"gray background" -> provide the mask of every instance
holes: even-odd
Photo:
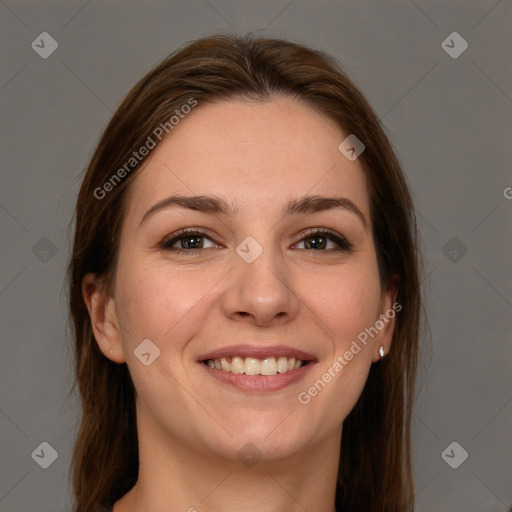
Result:
[[[425,292],[433,341],[424,335],[425,354],[420,375],[421,390],[414,418],[414,449],[418,512],[505,511],[512,504],[511,387],[511,226],[512,200],[511,145],[512,125],[512,1],[452,1],[252,1],[204,0],[165,2],[117,2],[109,1],[31,2],[0,0],[1,52],[0,104],[2,121],[0,215],[2,250],[0,277],[2,340],[0,347],[0,510],[4,512],[66,512],[70,510],[69,461],[79,415],[78,400],[63,401],[72,381],[71,356],[66,335],[66,305],[63,282],[71,235],[67,228],[84,169],[101,132],[127,90],[159,60],[188,40],[220,31],[258,31],[263,35],[288,37],[326,51],[338,58],[373,105],[399,154],[417,204],[428,264]],[[41,469],[30,455],[45,440],[60,454],[48,469]],[[440,455],[455,440],[470,454],[458,469],[452,469]],[[470,44],[466,51],[453,60],[440,44],[455,30]],[[49,58],[43,60],[30,45],[45,30],[60,46]],[[462,453],[458,447],[450,455],[455,462]]]

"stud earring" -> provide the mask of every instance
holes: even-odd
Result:
[[[385,354],[384,347],[385,346],[380,346],[379,350],[379,354],[381,358],[383,358]]]
[[[113,351],[111,348],[110,350],[110,355],[114,354],[113,353]]]

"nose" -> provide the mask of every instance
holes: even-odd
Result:
[[[248,263],[241,258],[237,256],[235,262],[235,267],[229,276],[230,282],[222,298],[222,308],[226,316],[230,319],[250,323],[259,326],[281,325],[294,319],[298,313],[300,302],[296,292],[290,282],[290,273],[285,264],[277,255],[273,256],[269,250],[265,250],[253,263]]]

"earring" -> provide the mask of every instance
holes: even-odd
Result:
[[[384,347],[385,346],[380,346],[379,350],[379,354],[381,358],[383,358],[385,354]]]
[[[110,350],[110,355],[114,354],[113,353],[113,351],[111,348]]]

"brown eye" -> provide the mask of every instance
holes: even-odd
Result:
[[[299,243],[304,242],[305,248],[306,249],[323,252],[340,251],[350,251],[353,246],[347,239],[335,232],[328,230],[317,230],[308,233],[303,237]],[[333,242],[337,247],[327,249],[329,242]]]
[[[216,246],[216,242],[204,233],[193,229],[184,229],[168,237],[161,242],[159,246],[163,249],[178,252],[193,252],[199,249],[209,249]],[[213,244],[209,246],[205,245],[205,240],[209,241]]]

